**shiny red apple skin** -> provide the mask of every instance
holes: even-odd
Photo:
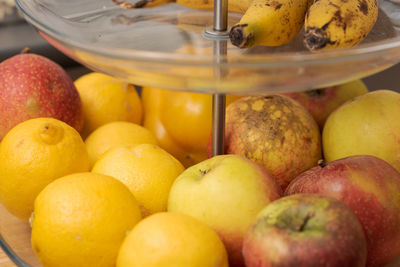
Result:
[[[80,133],[83,126],[83,111],[79,94],[72,80],[63,68],[53,61],[45,57],[35,54],[26,53],[13,56],[0,63],[0,141],[10,129],[21,122],[32,118],[43,117],[51,117],[63,121],[73,127]]]
[[[345,267],[365,267],[367,253],[365,236],[363,232],[362,227],[354,213],[342,202],[332,198],[316,194],[296,194],[278,199],[270,204],[260,212],[245,236],[243,244],[243,253],[247,267]]]
[[[348,205],[358,218],[364,230],[366,236],[368,253],[367,262],[367,266],[383,266],[393,261],[396,256],[400,254],[400,173],[384,160],[373,156],[363,155],[357,155],[333,161],[310,169],[301,174],[291,182],[285,191],[285,196],[289,195],[303,193],[314,193],[329,196],[337,199]]]

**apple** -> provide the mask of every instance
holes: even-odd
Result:
[[[362,95],[368,92],[368,88],[367,87],[362,80],[355,80],[339,85],[333,86],[317,89],[309,90],[302,92],[297,92],[283,93],[281,94],[292,98],[298,102],[307,109],[314,118],[322,131],[325,122],[328,116],[337,108],[349,100],[357,96]]]
[[[39,55],[26,53],[16,55],[7,59],[0,63],[0,141],[10,129],[19,123],[32,118],[43,117],[50,117],[61,120],[73,127],[79,132],[83,129],[83,114],[81,100],[72,80],[62,67],[49,59]]]
[[[396,92],[388,90],[377,90],[357,97],[341,106],[332,113],[328,118],[323,129],[322,138],[324,157],[327,161],[333,161],[342,158],[354,155],[372,155],[380,158],[386,161],[400,172],[400,119],[400,94]]]
[[[241,155],[265,167],[267,171],[273,175],[278,181],[284,191],[289,182],[302,172],[316,165],[321,156],[321,148],[320,131],[315,121],[308,111],[297,102],[285,96],[279,95],[267,95],[265,96],[249,96],[237,100],[228,106],[226,111],[225,150],[226,154],[236,154]]]
[[[400,254],[400,173],[387,162],[377,157],[366,155],[356,155],[326,163],[321,161],[319,165],[304,172],[291,182],[285,191],[285,195],[289,195],[303,193],[311,193],[320,194],[338,199],[348,205],[358,218],[364,230],[366,236],[368,253],[367,260],[367,266],[382,266],[390,262]]]
[[[242,254],[242,240],[245,233],[259,211],[271,202],[282,196],[282,190],[274,178],[260,165],[238,155],[218,155],[189,167],[174,181],[169,194],[167,210],[170,211],[183,213],[196,218],[208,225],[218,233],[224,243],[228,253],[230,266],[243,266],[244,262]]]
[[[342,202],[332,198],[315,194],[298,194],[283,197],[268,205],[259,213],[245,235],[243,243],[243,253],[247,267],[275,266],[316,267],[365,267],[367,253],[365,236],[361,225],[354,213]]]

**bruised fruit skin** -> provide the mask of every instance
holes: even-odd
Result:
[[[335,199],[315,194],[298,194],[291,196],[286,196],[271,203],[259,213],[252,225],[246,233],[243,244],[243,253],[247,267],[275,266],[318,267],[364,267],[366,260],[366,241],[361,225],[352,211],[343,203]]]
[[[366,236],[368,253],[367,266],[382,266],[392,261],[400,252],[400,173],[385,161],[373,156],[361,155],[357,155],[322,164],[307,171],[299,175],[286,189],[285,195],[289,195],[303,193],[315,193],[333,197],[347,204],[356,215],[363,227]]]
[[[28,119],[40,117],[51,117],[62,121],[68,124],[80,132],[83,126],[83,115],[81,101],[78,93],[71,79],[62,67],[50,60],[42,56],[34,54],[18,54],[0,63],[0,140],[1,140],[8,131],[17,124]]]
[[[295,101],[289,98],[281,95],[270,95],[268,96],[252,96],[243,98],[236,101],[229,106],[226,111],[225,152],[229,154],[238,154],[262,165],[275,177],[284,190],[291,180],[300,173],[316,165],[321,156],[321,147],[320,132],[318,126],[315,121],[305,108]]]

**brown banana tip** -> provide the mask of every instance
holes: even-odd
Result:
[[[332,43],[326,34],[327,33],[320,28],[318,28],[311,27],[306,29],[306,31],[304,35],[304,43],[307,48],[312,51],[321,49],[327,45]]]
[[[249,25],[245,24],[238,24],[234,26],[233,26],[230,31],[229,36],[230,39],[232,44],[240,48],[244,48],[250,46],[250,45],[253,40],[253,36],[254,35],[250,34],[246,36],[243,29],[247,27]]]

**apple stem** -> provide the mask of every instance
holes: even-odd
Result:
[[[28,47],[24,47],[20,52],[20,54],[26,54],[30,53],[30,48]]]
[[[320,159],[317,164],[319,165],[317,166],[321,166],[319,167],[323,168],[327,165],[326,164],[324,159]]]
[[[309,212],[304,219],[303,223],[300,226],[298,230],[300,232],[302,232],[305,228],[305,227],[309,220],[310,219],[314,216],[314,212]]]

